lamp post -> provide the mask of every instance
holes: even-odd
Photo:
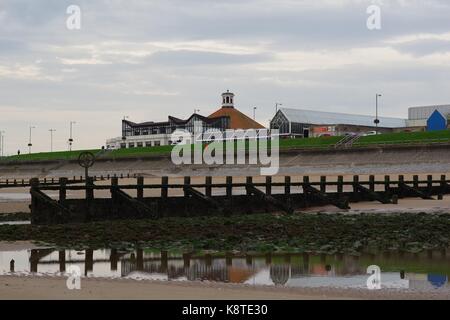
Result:
[[[50,152],[53,152],[53,132],[57,131],[55,130],[57,129],[49,129],[50,135]]]
[[[77,123],[74,121],[70,121],[70,134],[68,142],[69,142],[69,151],[72,151],[72,145],[74,140],[73,139],[73,125]]]
[[[32,129],[36,128],[34,127],[36,126],[30,126],[29,129],[29,141],[28,146],[29,150],[29,154],[31,154],[32,142]]]
[[[255,105],[253,108],[253,120],[257,119],[256,118],[256,111],[257,107]]]
[[[378,98],[382,96],[382,95],[377,93],[376,96],[376,108],[375,112],[376,110],[375,118],[374,122],[376,127],[376,131],[375,129],[376,134],[378,134],[378,125],[380,122],[380,121],[378,117]]]
[[[4,135],[5,131],[1,130],[0,133],[0,146],[1,154],[0,154],[3,158],[4,152]]]

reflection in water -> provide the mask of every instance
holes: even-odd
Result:
[[[450,272],[450,264],[445,252],[428,252],[421,254],[394,253],[377,255],[369,254],[356,257],[341,255],[328,256],[324,255],[296,254],[275,255],[271,254],[233,257],[229,254],[219,257],[214,257],[210,254],[195,256],[188,253],[180,254],[170,254],[166,251],[159,252],[142,249],[129,252],[112,249],[78,251],[72,250],[55,250],[46,248],[29,250],[0,252],[0,274],[25,274],[34,273],[50,275],[64,275],[68,265],[78,265],[85,277],[120,277],[141,280],[145,279],[183,281],[210,281],[259,285],[272,285],[294,287],[365,287],[368,276],[366,272],[368,266],[374,264],[379,265],[382,271],[381,279],[382,287],[425,290],[433,290],[437,289],[450,290],[448,279]]]

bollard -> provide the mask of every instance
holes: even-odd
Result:
[[[13,258],[10,262],[10,272],[14,272],[15,266],[15,262]]]

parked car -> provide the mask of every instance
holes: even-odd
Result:
[[[363,135],[366,136],[371,136],[380,134],[379,132],[375,131],[371,131],[367,132]]]

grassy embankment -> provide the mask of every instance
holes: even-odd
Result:
[[[362,137],[353,145],[357,146],[362,146],[380,144],[389,144],[422,143],[445,142],[450,142],[450,130],[442,130],[444,131],[423,132],[401,133],[382,134],[378,135]],[[280,140],[280,149],[301,148],[324,148],[332,146],[339,141],[343,137],[322,137],[318,138],[298,139],[284,139]],[[114,158],[128,157],[163,154],[169,154],[174,146],[158,146],[156,147],[149,147],[122,149],[106,152],[99,157]],[[4,161],[18,161],[41,160],[70,160],[77,159],[78,155],[85,150],[73,151],[52,152],[17,155],[3,158]],[[95,150],[88,150],[95,154],[101,152],[100,148]]]
[[[0,241],[8,241],[31,240],[63,247],[81,248],[86,247],[96,248],[111,247],[124,248],[139,245],[143,247],[188,250],[235,250],[247,252],[255,251],[260,252],[276,251],[331,253],[339,252],[357,254],[362,251],[397,250],[408,252],[418,252],[428,249],[450,248],[450,215],[409,214],[381,214],[348,215],[334,214],[273,215],[269,214],[224,217],[218,216],[187,218],[165,218],[158,220],[122,220],[76,224],[46,226],[24,225],[0,225]]]

